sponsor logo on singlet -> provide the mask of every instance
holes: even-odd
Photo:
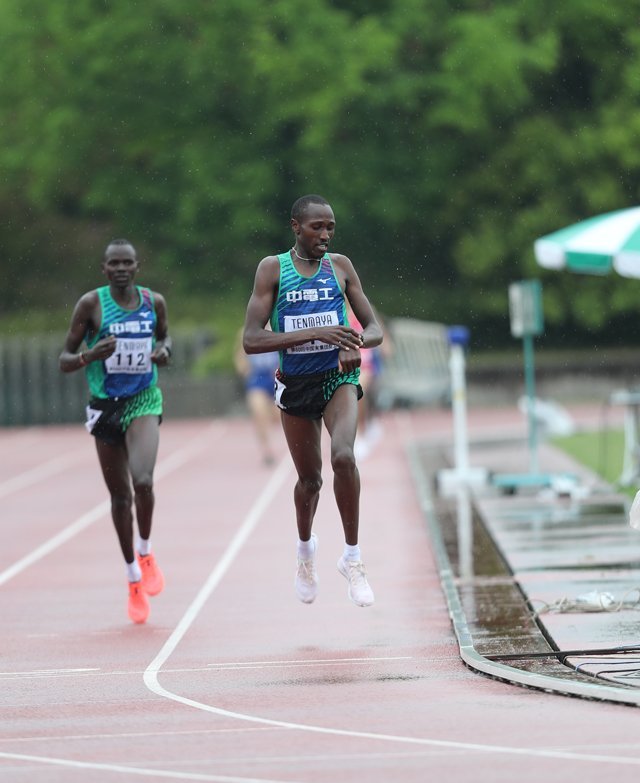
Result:
[[[328,287],[322,288],[307,288],[300,290],[291,290],[286,292],[286,301],[291,303],[305,301],[311,302],[322,301],[327,301],[335,298],[332,293],[332,289]]]
[[[125,333],[134,334],[153,334],[153,320],[132,320],[128,321],[117,322],[109,324],[109,333],[112,334],[117,335]]]

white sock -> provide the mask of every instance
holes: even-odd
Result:
[[[343,555],[344,560],[361,561],[361,553],[359,545],[351,545],[345,544]]]
[[[307,541],[303,541],[299,539],[297,546],[297,554],[300,559],[304,560],[308,560],[314,555],[315,551],[315,544],[313,538],[311,538]]]
[[[138,553],[142,556],[150,555],[151,549],[150,539],[146,539],[139,538],[138,545]]]
[[[142,576],[140,567],[136,559],[131,563],[126,563],[126,570],[129,583],[130,582],[136,582],[140,581]]]

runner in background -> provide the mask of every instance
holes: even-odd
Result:
[[[274,402],[274,377],[279,365],[279,357],[278,352],[271,352],[256,354],[246,354],[242,346],[242,330],[239,331],[234,356],[234,361],[236,370],[243,380],[246,402],[260,447],[264,464],[270,466],[275,462],[275,455],[272,443],[273,438],[272,431],[273,427],[279,420],[278,410]]]
[[[358,425],[354,448],[356,459],[361,462],[368,456],[371,450],[382,434],[382,428],[377,416],[377,405],[376,401],[377,387],[377,382],[382,369],[384,357],[383,348],[387,347],[387,335],[385,331],[383,345],[361,349],[360,382],[363,392],[363,396],[358,405]],[[362,331],[362,326],[349,306],[348,315],[349,325],[358,331]],[[382,321],[376,312],[376,317],[384,332]]]

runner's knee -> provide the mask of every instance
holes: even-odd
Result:
[[[322,478],[319,476],[307,477],[299,477],[298,482],[300,488],[305,494],[310,496],[320,492],[322,485]]]
[[[355,470],[356,464],[353,449],[347,446],[343,446],[332,453],[331,462],[334,473],[347,473]]]
[[[151,473],[147,473],[138,477],[134,477],[133,483],[135,494],[139,496],[152,493],[153,489],[153,477]]]
[[[123,489],[111,493],[111,501],[112,509],[117,510],[126,510],[131,507],[133,498],[130,489]]]

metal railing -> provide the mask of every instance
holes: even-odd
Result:
[[[77,423],[84,421],[84,411],[88,398],[88,390],[84,372],[63,373],[59,370],[58,361],[65,334],[41,335],[0,338],[0,426],[23,426],[41,424]],[[201,379],[193,377],[191,371],[196,360],[211,343],[211,334],[189,333],[172,335],[173,345],[172,366],[161,371],[160,385],[163,391],[167,415],[178,418],[220,415],[232,410],[242,401],[243,395],[238,381],[233,373],[224,373]]]

